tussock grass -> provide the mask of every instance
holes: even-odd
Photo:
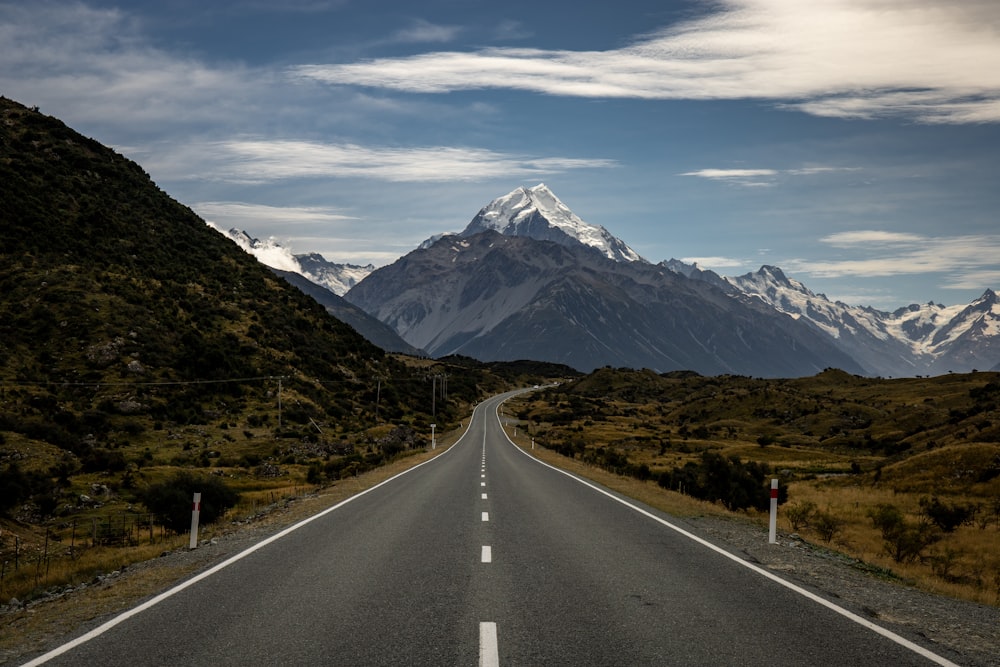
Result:
[[[742,377],[703,377],[685,373],[666,374],[605,368],[581,379],[510,402],[509,411],[520,418],[523,437],[537,439],[536,454],[672,513],[721,513],[725,510],[658,487],[656,477],[700,458],[704,451],[766,464],[789,491],[789,501],[779,513],[781,529],[794,530],[788,514],[811,504],[811,521],[795,523],[804,538],[861,559],[876,571],[889,572],[930,591],[993,605],[1000,605],[1000,373],[984,373],[890,380],[857,377],[833,369],[808,379],[770,380]],[[975,508],[972,518],[951,532],[933,528],[936,538],[899,563],[869,513],[883,504],[900,509],[907,525],[932,524],[922,504],[936,498],[947,506]],[[649,474],[653,481],[632,480],[612,473]],[[765,521],[758,513],[749,512],[747,519]],[[614,461],[610,472],[596,465]]]

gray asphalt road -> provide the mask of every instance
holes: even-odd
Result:
[[[645,507],[643,513],[530,458],[505,440],[496,417],[499,396],[481,404],[467,433],[449,452],[355,499],[247,555],[56,656],[42,659],[53,665],[699,665],[930,665],[936,659],[903,646],[687,537],[662,522],[672,518]]]

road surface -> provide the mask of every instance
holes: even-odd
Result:
[[[511,444],[501,431],[496,411],[504,395],[480,403],[464,436],[449,451],[222,564],[101,627],[81,630],[80,637],[28,664],[121,666],[152,665],[459,665],[624,665],[926,665],[951,663],[900,638],[886,636],[848,616],[683,533],[672,518],[543,465]]]

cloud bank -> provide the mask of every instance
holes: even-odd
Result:
[[[439,52],[345,64],[311,64],[290,68],[291,76],[334,84],[356,85],[419,93],[441,93],[461,90],[499,88],[575,97],[698,100],[759,99],[814,115],[844,118],[907,117],[926,123],[1000,123],[1000,45],[995,28],[1000,21],[1000,6],[993,0],[964,0],[958,4],[921,0],[898,2],[887,0],[726,0],[712,5],[716,10],[699,18],[666,28],[621,49],[598,51],[491,48],[470,52]]]
[[[181,180],[208,178],[237,183],[263,183],[305,178],[362,178],[393,182],[447,182],[480,180],[489,178],[530,177],[575,169],[614,167],[614,160],[526,156],[484,149],[441,146],[419,147],[377,147],[346,143],[331,143],[284,140],[228,140],[165,148],[144,161],[159,173]]]
[[[996,259],[1000,254],[1000,235],[967,235],[948,237],[934,237],[911,233],[903,233],[878,230],[860,230],[832,234],[819,239],[822,243],[850,251],[855,258],[840,260],[796,260],[785,263],[785,267],[793,271],[799,271],[821,278],[862,277],[889,277],[938,273],[946,276],[942,286],[949,289],[980,289],[985,285],[1000,283],[1000,272],[996,265]]]

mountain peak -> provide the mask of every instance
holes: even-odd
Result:
[[[622,241],[609,233],[604,227],[585,222],[574,213],[543,183],[530,187],[522,186],[503,196],[496,198],[479,211],[460,236],[469,236],[488,230],[493,230],[508,236],[519,236],[554,242],[564,245],[583,244],[597,249],[608,258],[618,261],[645,261]]]

